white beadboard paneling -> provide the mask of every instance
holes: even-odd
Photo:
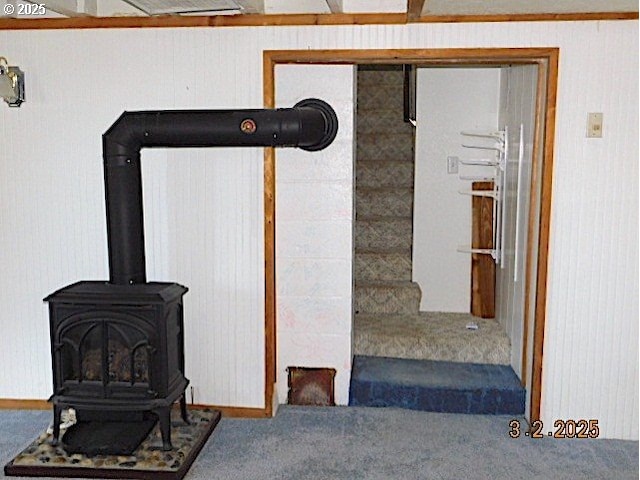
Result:
[[[497,129],[499,68],[419,68],[417,76],[417,121],[415,145],[416,155],[414,188],[415,192],[413,242],[413,278],[422,288],[420,311],[470,312],[471,298],[471,255],[456,251],[459,246],[471,244],[471,197],[458,192],[471,189],[471,182],[460,180],[459,175],[493,174],[492,168],[459,165],[459,174],[447,174],[447,156],[456,156],[463,160],[475,158],[488,158],[486,151],[464,148],[462,144],[487,144],[480,139],[462,136],[460,131],[489,131]]]
[[[604,427],[603,435],[624,438],[637,438],[638,434],[638,301],[637,238],[638,226],[638,131],[637,114],[638,96],[637,55],[625,55],[625,49],[637,49],[638,37],[627,37],[624,49],[624,25],[615,29],[599,30],[591,36],[567,40],[566,46],[586,53],[574,58],[561,57],[559,97],[567,100],[559,102],[557,118],[562,134],[556,145],[556,174],[554,178],[554,205],[551,244],[551,257],[544,367],[547,376],[543,393],[543,410],[550,418],[597,418]],[[586,112],[602,111],[606,120],[603,139],[585,139]],[[586,52],[591,48],[598,48],[597,63]],[[594,68],[594,76],[585,78],[583,73]]]
[[[100,136],[124,109],[261,107],[262,103],[262,51],[274,49],[560,47],[560,72],[556,119],[554,174],[543,377],[542,420],[551,426],[555,418],[599,418],[602,437],[638,439],[638,21],[599,21],[595,22],[531,22],[365,26],[331,26],[162,29],[0,31],[1,53],[27,72],[27,103],[17,110],[0,106],[0,264],[3,268],[2,288],[0,398],[47,398],[51,392],[48,323],[42,297],[73,280],[107,277]],[[199,209],[187,208],[187,198],[180,200],[183,222],[207,224],[204,255],[197,255],[191,265],[202,272],[186,297],[187,350],[201,353],[188,359],[187,376],[200,383],[196,401],[249,407],[264,405],[264,260],[261,150],[207,152],[207,190],[190,187],[180,195],[202,195]],[[147,239],[150,250],[164,243],[170,259],[156,273],[177,272],[186,252],[170,239],[174,231],[161,234],[166,240]],[[604,138],[585,139],[586,113],[604,112]],[[181,174],[169,159],[166,180],[172,205]],[[195,161],[191,153],[169,152],[185,168]],[[333,85],[333,77],[308,78],[304,80]],[[145,189],[152,183],[163,180],[145,178]],[[198,216],[208,209],[215,218]],[[238,194],[231,202],[225,195]]]
[[[255,244],[262,240],[261,218],[255,216],[260,204],[255,194],[261,184],[261,157],[259,149],[188,150],[172,151],[169,157],[169,181],[165,186],[168,202],[159,206],[168,210],[166,227],[160,233],[168,238],[170,256],[165,258],[163,267],[168,273],[166,279],[188,285],[190,290],[185,299],[185,315],[194,321],[185,322],[185,333],[187,340],[186,357],[188,376],[196,390],[196,402],[234,405],[238,398],[254,398],[253,406],[260,406],[265,384],[254,376],[264,366],[259,356],[241,356],[249,344],[260,346],[259,339],[262,325],[255,322],[262,310],[256,300],[261,298],[263,272],[256,264],[246,265],[259,259],[264,251]],[[147,236],[147,246],[152,247],[153,236]],[[151,247],[147,255],[160,257]],[[215,393],[209,386],[217,385]]]
[[[166,108],[211,108],[224,106],[230,86],[239,76],[220,73],[216,61],[230,49],[202,32],[176,32],[167,36],[155,31],[121,32],[93,32],[89,41],[84,33],[41,43],[37,38],[22,51],[30,56],[19,63],[29,70],[29,102],[12,117],[2,117],[1,124],[33,133],[22,137],[8,131],[6,137],[16,139],[2,158],[2,182],[14,176],[14,185],[25,185],[2,204],[15,203],[17,208],[6,210],[12,221],[2,221],[4,265],[15,264],[14,292],[6,290],[7,298],[25,298],[4,319],[22,317],[35,319],[9,331],[12,337],[30,338],[28,352],[38,352],[26,375],[19,365],[16,379],[3,378],[0,397],[45,398],[50,394],[50,366],[46,311],[40,300],[50,292],[76,280],[108,278],[101,153],[101,135],[123,110]],[[187,374],[196,388],[196,402],[262,408],[264,401],[263,323],[254,321],[264,316],[262,181],[262,150],[254,149],[143,151],[146,238],[149,280],[177,281],[191,288],[185,299],[187,350]],[[236,102],[239,107],[260,106],[262,99],[259,91]],[[8,258],[6,245],[20,241],[24,251],[19,258]],[[110,53],[120,40],[128,56],[115,56]],[[67,73],[92,64],[83,75],[72,77]],[[70,51],[64,62],[60,62],[58,47]],[[242,76],[259,83],[259,73],[255,71]],[[12,156],[21,159],[23,167],[4,161]],[[183,48],[195,38],[201,49]],[[23,363],[17,351],[10,362]],[[27,245],[27,240],[40,238],[38,244]],[[78,41],[88,48],[73,48]],[[24,181],[9,173],[13,169]],[[56,83],[60,92],[51,90]]]

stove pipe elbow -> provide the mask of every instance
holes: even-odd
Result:
[[[304,99],[292,108],[280,109],[166,111],[124,112],[103,136],[103,149],[110,278],[111,283],[122,284],[146,283],[140,155],[141,148],[166,147],[171,148],[228,146],[296,147],[309,151],[322,150],[331,144],[336,136],[338,128],[337,116],[331,106],[319,99]]]

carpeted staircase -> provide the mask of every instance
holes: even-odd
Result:
[[[355,241],[355,304],[356,316],[401,314],[409,315],[418,314],[421,296],[420,287],[411,278],[412,219],[413,203],[413,126],[402,121],[403,101],[402,70],[360,70],[358,76],[359,88],[357,118],[356,210]]]
[[[412,125],[403,121],[403,71],[389,66],[358,70],[355,251],[354,268],[355,283],[354,360],[350,393],[350,405],[392,406],[444,412],[488,413],[521,413],[524,408],[524,391],[510,366],[510,343],[497,322],[462,314],[419,311],[422,293],[419,285],[412,281],[413,206],[414,188],[414,133]],[[471,321],[479,328],[471,330],[466,327]],[[456,380],[442,383],[443,378]]]

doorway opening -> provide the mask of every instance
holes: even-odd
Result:
[[[533,119],[530,123],[531,191],[526,195],[529,204],[518,234],[529,240],[515,263],[521,272],[523,292],[520,328],[514,335],[520,343],[520,377],[530,399],[526,413],[531,420],[539,418],[541,378],[541,368],[546,288],[546,262],[548,251],[548,234],[557,57],[557,49],[453,49],[440,50],[290,51],[265,52],[265,107],[275,107],[274,84],[275,65],[285,63],[375,65],[383,69],[395,69],[391,65],[415,65],[426,71],[453,71],[460,67],[467,69],[493,70],[503,76],[502,71],[523,66],[535,68],[535,83],[533,91]],[[275,151],[268,149],[265,155],[265,194],[266,272],[266,406],[273,402],[273,385],[276,379],[275,356],[275,228],[274,221]],[[396,254],[403,281],[408,283],[408,296],[399,300],[398,306],[421,303],[420,293],[415,296],[416,273],[415,218],[408,223],[411,236],[409,271],[405,259],[400,258],[400,251],[387,253]],[[376,222],[376,191],[368,190],[359,200],[356,192],[356,247],[358,240],[357,210],[368,209],[369,223]],[[395,198],[390,204],[383,201],[381,206],[389,211],[407,209],[400,199],[407,192],[394,192]],[[356,272],[363,267],[363,258],[375,254],[364,246],[354,259]],[[415,185],[415,207],[410,204],[410,211],[418,213],[419,190],[430,192]],[[366,303],[366,297],[358,299],[356,291],[354,301],[356,312]],[[419,180],[421,165],[416,163],[416,172],[410,172],[410,177]],[[379,135],[373,135],[379,141],[370,148],[378,153],[382,147]],[[369,172],[369,177],[384,170],[388,166],[380,165]],[[475,125],[461,125],[460,130],[477,129]],[[404,226],[397,225],[389,230],[402,231]],[[407,251],[407,245],[403,244],[396,246]],[[505,180],[505,185],[514,179],[510,177]],[[470,285],[467,295],[472,295]],[[404,189],[413,190],[405,184]],[[465,262],[471,263],[468,255]],[[389,186],[372,187],[382,189]],[[465,254],[455,252],[463,258]],[[453,245],[455,251],[459,245]]]
[[[355,191],[355,275],[354,355],[419,360],[440,372],[458,368],[442,362],[486,365],[485,370],[511,377],[510,387],[501,388],[519,397],[524,410],[524,392],[518,382],[527,385],[522,373],[525,290],[526,279],[522,261],[526,253],[536,102],[537,65],[431,67],[418,65],[359,65],[357,72]],[[454,404],[437,407],[443,411],[456,411],[508,413],[497,407],[472,406]],[[396,362],[396,368],[415,369],[416,363]],[[447,385],[462,391],[468,387],[462,382]],[[367,405],[365,395],[361,395],[353,401]]]

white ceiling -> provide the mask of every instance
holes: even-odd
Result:
[[[186,15],[190,14],[207,15],[223,14],[228,15],[244,14],[347,13],[406,13],[412,5],[420,4],[420,0],[176,0],[47,0],[44,4],[47,9],[46,16],[39,13],[35,15],[1,14],[5,17],[24,18],[95,16],[103,17],[118,16],[145,16],[156,13],[160,14],[168,12],[167,8],[178,7]],[[421,15],[481,15],[504,14],[559,13],[607,12],[638,12],[638,0],[632,0],[435,0],[425,0]],[[15,6],[30,4],[42,4],[41,0],[2,0],[5,4],[9,3]]]
[[[422,11],[422,15],[476,15],[509,14],[554,13],[603,12],[638,12],[638,0],[609,0],[605,1],[595,0],[495,0],[488,1],[484,0],[426,0]]]

